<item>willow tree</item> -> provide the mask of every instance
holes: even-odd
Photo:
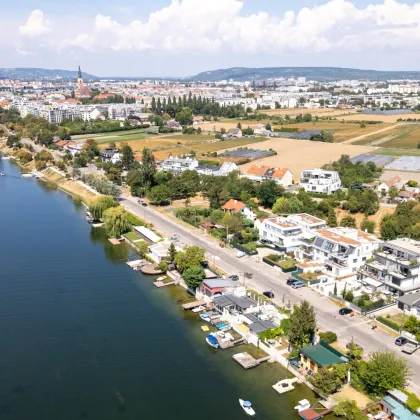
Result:
[[[108,209],[103,212],[103,220],[106,232],[108,236],[113,237],[119,237],[130,229],[130,224],[128,220],[127,213],[121,205],[117,207],[113,207]]]
[[[110,196],[98,196],[90,203],[89,208],[90,213],[91,213],[93,218],[97,220],[102,219],[103,213],[106,210],[110,208],[115,207],[118,205],[114,198]]]

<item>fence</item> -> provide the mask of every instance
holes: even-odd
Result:
[[[339,301],[348,307],[363,315],[367,316],[367,315],[371,314],[380,310],[386,309],[395,305],[396,305],[396,301],[388,304],[384,304],[380,306],[371,308],[373,309],[371,309],[366,310],[364,307],[363,309],[352,303],[345,300],[341,297],[337,296],[330,292],[329,295],[332,298]]]
[[[295,279],[300,281],[306,285],[309,286],[321,283],[321,279],[317,278],[318,279],[310,280],[306,279],[299,274],[303,274],[302,273],[294,272],[292,273],[292,277],[296,278]]]
[[[244,247],[237,243],[233,242],[231,242],[231,246],[240,251],[244,252],[248,255],[254,255],[258,254],[258,251],[256,250],[250,250]]]

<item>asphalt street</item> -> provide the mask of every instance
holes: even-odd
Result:
[[[394,352],[408,360],[411,366],[413,374],[411,384],[414,391],[420,392],[420,351],[410,355],[402,353],[400,348],[394,344],[394,338],[378,329],[372,330],[371,325],[368,324],[371,320],[363,316],[339,316],[338,311],[339,307],[330,299],[307,287],[294,289],[286,285],[287,275],[280,272],[253,257],[246,256],[241,258],[236,257],[236,250],[220,248],[218,244],[204,234],[180,224],[175,220],[149,207],[142,207],[134,197],[122,196],[119,201],[131,212],[150,223],[154,224],[159,231],[171,238],[177,232],[183,245],[196,245],[205,249],[208,261],[213,262],[223,270],[230,274],[238,274],[241,282],[260,293],[270,289],[276,297],[272,301],[281,306],[284,299],[294,305],[306,298],[316,309],[318,326],[322,330],[330,330],[336,333],[341,344],[345,345],[353,340],[364,349],[365,354],[380,350]]]

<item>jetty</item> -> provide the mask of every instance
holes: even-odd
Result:
[[[163,282],[165,281],[156,281],[152,283],[154,284],[154,286],[158,288],[164,287],[176,284],[175,281]]]
[[[190,310],[200,306],[205,306],[206,304],[207,303],[203,300],[194,300],[196,301],[189,302],[182,304],[183,309],[186,310]]]
[[[219,332],[215,334],[215,336],[218,342],[221,349],[226,349],[234,347],[236,345],[242,344],[245,342],[245,338],[240,338],[236,340],[234,338],[230,333],[226,332],[227,333],[221,332]]]
[[[243,353],[239,353],[232,356],[233,359],[238,363],[245,369],[249,369],[257,366],[265,361],[271,360],[271,356],[267,356],[259,359],[256,359],[248,353],[244,352]]]
[[[285,393],[294,389],[293,383],[298,382],[300,380],[296,377],[293,378],[281,380],[275,384],[274,383],[273,387],[277,392],[281,394]]]
[[[143,274],[150,275],[155,275],[162,274],[162,271],[158,268],[158,264],[154,263],[148,263],[150,264],[146,264],[141,267],[141,271]]]
[[[126,264],[135,271],[141,270],[140,269],[144,263],[144,261],[140,259],[137,260],[127,261]]]

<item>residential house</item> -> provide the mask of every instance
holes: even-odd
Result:
[[[237,165],[233,162],[224,162],[217,172],[213,174],[216,176],[226,176],[230,173],[234,171],[238,171],[239,169]]]
[[[204,117],[202,116],[193,116],[193,125],[195,125],[202,124],[204,121]]]
[[[174,120],[170,120],[166,122],[166,126],[169,128],[174,129],[172,130],[182,131],[182,125],[178,122]]]
[[[248,169],[246,174],[244,176],[254,181],[258,182],[262,182],[268,180],[272,180],[276,181],[276,183],[285,187],[292,185],[292,174],[290,170],[286,168],[271,167],[264,165],[252,164]]]
[[[320,169],[311,169],[307,170],[302,170],[299,184],[299,188],[303,188],[307,192],[313,192],[327,194],[331,194],[341,189],[341,181],[338,172],[334,171],[327,171]]]
[[[264,128],[266,127],[265,124],[254,124],[256,125],[251,125],[249,128],[253,129],[253,131],[255,135],[264,135],[264,134],[267,130]]]
[[[349,362],[348,358],[338,351],[330,346],[322,340],[317,344],[312,346],[304,347],[300,350],[300,360],[301,370],[308,374],[310,372],[315,373],[320,369],[324,367],[328,368],[333,365],[340,364],[345,364]]]
[[[164,171],[168,171],[178,173],[188,170],[195,170],[198,166],[198,161],[195,159],[187,157],[188,158],[182,158],[170,156],[170,157],[161,162],[160,170]]]
[[[246,296],[246,289],[242,287],[238,287],[233,289],[232,293],[226,293],[221,296],[217,296],[213,298],[214,308],[218,311],[222,313],[245,313],[254,308],[258,308],[258,303],[254,300]]]
[[[158,242],[153,244],[148,247],[150,252],[149,255],[150,258],[157,263],[161,262],[162,261],[169,261],[169,248],[172,242],[168,241],[164,241],[162,242]],[[182,251],[182,249],[179,245],[175,244],[175,247],[177,252]]]
[[[384,416],[381,416],[381,419],[400,420],[419,420],[420,414],[418,409],[416,414],[414,413],[407,408],[408,396],[401,391],[397,390],[392,390],[388,391],[388,395],[384,397],[381,401],[382,409]]]
[[[360,281],[369,285],[372,280],[382,283],[381,289],[386,290],[397,295],[401,296],[406,294],[420,291],[420,241],[407,238],[400,238],[382,243],[380,247],[376,249],[371,260],[367,261],[364,267],[361,267],[360,273]]]
[[[219,171],[220,167],[215,165],[210,165],[205,164],[201,165],[198,165],[195,169],[199,175],[208,175],[213,176]]]
[[[237,214],[242,215],[247,218],[252,220],[256,220],[256,216],[252,209],[249,207],[244,203],[240,201],[232,199],[231,199],[221,207],[226,212],[228,212],[232,214]]]
[[[410,315],[413,315],[417,317],[420,317],[420,293],[418,292],[416,293],[410,293],[399,297],[397,302],[398,306],[399,309]]]
[[[315,232],[316,237],[313,243],[313,253],[312,260],[316,262],[322,262],[325,266],[328,273],[328,271],[337,279],[347,278],[345,280],[356,279],[358,272],[371,257],[381,242],[375,235],[369,234],[355,228],[339,227],[334,228],[320,229]]]
[[[394,176],[386,181],[382,181],[377,187],[378,194],[379,193],[388,193],[389,190],[391,186],[395,185],[397,183],[401,182],[401,177],[399,176]]]
[[[227,136],[229,138],[242,138],[243,134],[242,135],[242,130],[238,128],[233,128],[228,131]]]
[[[102,149],[100,152],[100,157],[102,162],[108,163],[112,162],[113,164],[115,160],[114,155],[119,154],[117,150],[112,148],[105,148],[107,149]]]
[[[230,280],[220,279],[209,279],[203,281],[200,290],[203,295],[211,298],[215,296],[220,295],[225,292],[232,292],[233,287],[236,286],[234,282]]]
[[[312,255],[312,250],[309,250],[315,234],[315,230],[326,226],[325,220],[303,213],[292,215],[285,217],[277,217],[260,220],[256,225],[259,230],[259,235],[261,239],[268,240],[279,248],[287,252],[295,251],[299,247],[308,246],[306,251]],[[303,260],[310,256],[300,258]],[[302,253],[304,252],[302,248]]]

